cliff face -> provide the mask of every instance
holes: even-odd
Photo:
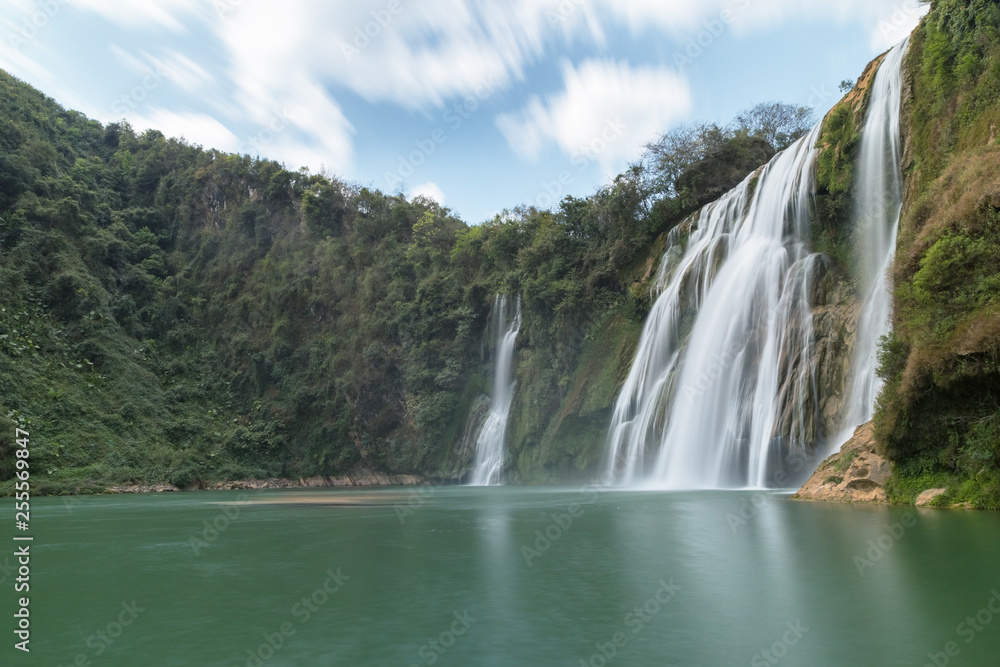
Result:
[[[907,64],[907,93],[904,97],[905,195],[895,267],[894,335],[883,348],[882,370],[886,383],[875,418],[875,434],[881,448],[895,463],[895,475],[888,487],[890,499],[910,503],[927,488],[948,489],[940,503],[966,503],[980,507],[1000,508],[1000,318],[1000,286],[996,268],[1000,259],[1000,104],[996,103],[1000,80],[1000,5],[973,0],[939,0],[914,34]]]
[[[997,140],[1000,114],[996,91],[1000,90],[1000,8],[994,3],[971,0],[939,0],[914,33],[905,67],[902,120],[904,185],[903,208],[894,268],[893,333],[881,344],[879,373],[885,382],[873,422],[824,464],[798,494],[809,500],[873,500],[1000,509],[1000,353],[1000,283],[995,276],[1000,250],[1000,150]],[[892,477],[878,480],[879,491],[871,496],[851,490],[844,462],[862,453],[892,461]]]
[[[857,256],[861,253],[854,193],[860,139],[875,76],[883,57],[870,63],[852,91],[825,117],[820,135],[816,195],[810,216],[813,221],[811,244],[826,256],[815,263],[808,298],[813,307],[812,342],[808,354],[794,357],[786,349],[776,363],[788,372],[781,374],[789,385],[776,388],[784,400],[773,427],[773,438],[809,455],[826,451],[834,438],[844,431],[852,360],[861,316]],[[628,374],[641,328],[638,321],[615,316],[603,320],[578,342],[583,348],[579,363],[563,381],[567,391],[540,438],[530,427],[538,418],[537,405],[546,398],[535,393],[537,364],[533,363],[530,350],[524,350],[519,367],[519,385],[511,418],[511,453],[522,481],[552,481],[596,474],[603,461],[609,420],[619,388]],[[712,182],[707,182],[706,164],[699,162],[679,181],[686,183],[697,181],[703,197],[694,198],[699,207],[734,185],[733,169],[720,171]],[[632,292],[641,300],[648,299],[650,281],[666,242],[663,236],[637,264]],[[816,389],[804,397],[789,384],[806,373],[811,373]],[[755,164],[765,162],[769,154],[749,153]],[[760,171],[751,180],[751,192],[755,188]],[[682,229],[697,217],[693,215],[680,225]],[[746,173],[747,165],[740,163],[738,173]]]

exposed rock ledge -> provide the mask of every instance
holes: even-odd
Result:
[[[872,422],[868,422],[858,427],[850,440],[842,446],[840,451],[823,461],[815,473],[792,498],[799,500],[838,502],[879,503],[889,502],[883,487],[891,475],[891,465],[889,461],[876,453]]]
[[[425,483],[424,478],[413,475],[397,475],[366,472],[361,474],[334,477],[318,476],[303,478],[297,480],[276,478],[264,480],[245,480],[217,482],[208,485],[199,483],[185,489],[182,489],[170,484],[148,485],[137,484],[110,486],[105,489],[105,493],[152,493],[203,490],[247,490],[301,488],[342,487],[410,486]]]

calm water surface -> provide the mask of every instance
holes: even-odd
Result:
[[[878,666],[934,664],[1000,666],[1000,612],[1000,559],[1000,514],[797,503],[783,495],[746,492],[596,492],[588,489],[454,488],[418,492],[412,489],[182,494],[35,499],[32,508],[32,650],[28,657],[12,648],[13,573],[4,582],[1,665],[302,666],[651,665],[737,665]],[[0,516],[5,526],[13,526],[13,504],[5,500]]]

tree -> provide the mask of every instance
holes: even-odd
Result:
[[[302,210],[306,225],[311,231],[319,236],[335,235],[340,233],[343,221],[345,199],[339,188],[330,181],[321,179],[306,190],[302,199]]]
[[[810,131],[814,123],[813,110],[810,108],[781,103],[772,101],[761,103],[743,111],[735,118],[733,132],[744,133],[749,136],[759,136],[766,140],[776,152],[782,150]]]
[[[646,151],[643,161],[647,166],[652,190],[665,194],[670,197],[677,196],[676,183],[689,166],[704,159],[721,148],[728,137],[727,131],[714,124],[699,123],[690,125],[683,125],[671,130],[645,146]]]

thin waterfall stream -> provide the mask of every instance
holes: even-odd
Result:
[[[502,485],[507,424],[516,383],[513,377],[514,353],[521,322],[520,299],[511,299],[504,295],[498,295],[494,303],[493,324],[497,335],[495,353],[495,372],[490,410],[477,439],[474,467],[470,485],[477,486]]]

